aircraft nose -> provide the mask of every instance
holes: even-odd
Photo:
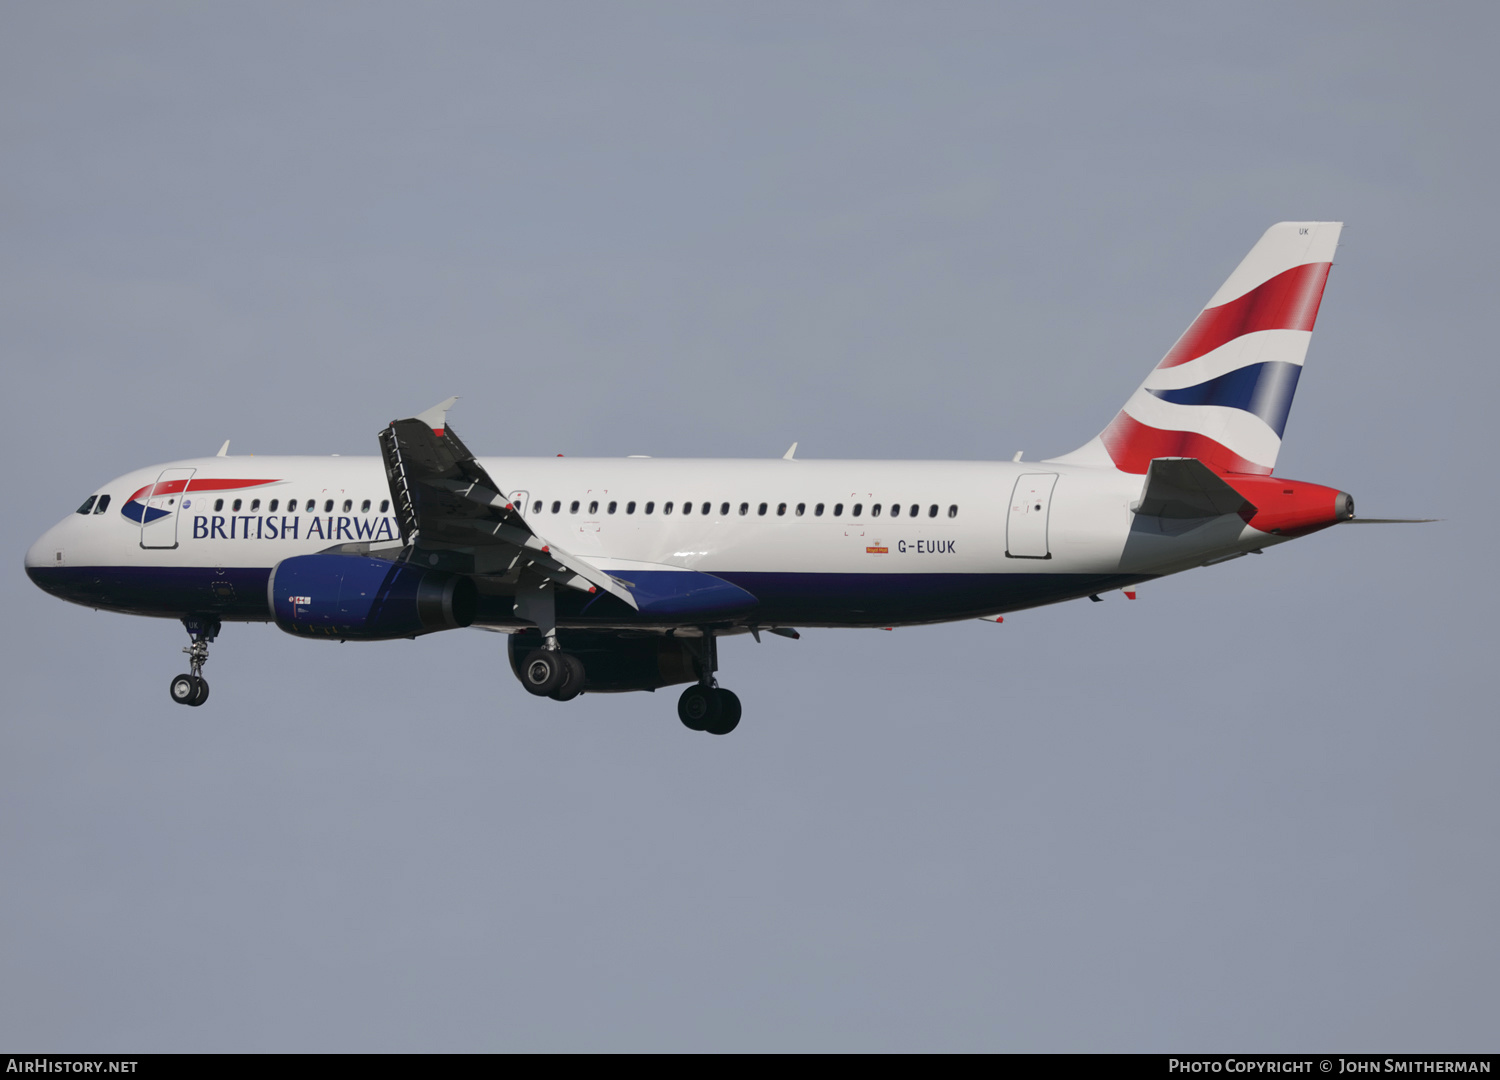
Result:
[[[33,582],[46,591],[52,591],[48,586],[45,573],[48,568],[65,565],[66,551],[61,534],[64,525],[59,524],[46,531],[28,550],[25,556],[24,564],[28,576]]]

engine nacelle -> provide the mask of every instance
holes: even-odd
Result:
[[[477,590],[471,579],[391,561],[345,554],[313,554],[285,559],[272,569],[268,586],[269,601],[276,624],[287,633],[344,640],[378,640],[400,638],[472,625],[477,609]]]
[[[583,690],[593,692],[614,692],[655,689],[665,686],[696,681],[698,677],[693,657],[683,641],[657,634],[626,638],[610,632],[566,630],[559,632],[559,645],[563,651],[577,656],[584,666],[585,676]],[[518,678],[525,656],[544,642],[537,631],[525,631],[509,635],[508,652],[511,665]]]

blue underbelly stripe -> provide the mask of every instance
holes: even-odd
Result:
[[[1018,610],[1120,587],[1141,580],[1141,575],[1029,573],[991,574],[942,573],[910,574],[721,572],[713,576],[730,584],[720,596],[726,604],[721,609],[690,596],[684,610],[635,612],[615,597],[560,589],[557,599],[559,623],[565,625],[749,624],[870,625],[941,621]],[[213,614],[223,619],[268,620],[267,586],[268,568],[143,567],[32,567],[26,572],[39,587],[64,599],[87,606],[129,613],[175,617],[184,614]],[[510,596],[481,596],[477,622],[517,625]],[[649,574],[667,577],[700,577],[657,571]],[[652,582],[649,587],[666,592],[668,583]],[[756,601],[747,605],[746,593]]]

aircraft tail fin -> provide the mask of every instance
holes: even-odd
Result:
[[[1271,474],[1342,227],[1342,222],[1281,222],[1270,227],[1103,432],[1079,449],[1054,461],[1112,467],[1126,473],[1145,474],[1154,458],[1196,457],[1218,472]]]

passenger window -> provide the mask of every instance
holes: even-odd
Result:
[[[532,512],[534,514],[541,514],[543,507],[543,503],[541,500],[537,500],[533,503]]]
[[[366,499],[361,502],[361,513],[368,514],[371,508],[371,500]]]
[[[615,514],[617,509],[617,501],[612,501],[608,504],[607,511],[611,515]]]
[[[741,502],[739,509],[739,513],[742,517],[748,513],[749,504],[745,502]]]
[[[958,507],[955,505],[950,505],[948,509],[948,518],[956,518],[958,511]]]
[[[901,512],[901,507],[899,503],[892,504],[890,512],[892,517],[899,517]]]
[[[805,503],[797,504],[795,512],[796,516],[803,516],[806,508]]]
[[[254,499],[251,504],[250,509],[251,513],[258,511],[260,504],[260,499]]]
[[[268,512],[273,513],[277,511],[279,504],[279,499],[272,499],[268,506]]]
[[[239,512],[242,507],[242,500],[237,498],[233,501],[232,508],[233,512]]]
[[[882,508],[880,504],[874,504],[871,509],[872,517],[879,517],[881,513]]]
[[[863,504],[854,504],[851,513],[851,517],[858,517],[861,515],[863,508]]]
[[[215,500],[214,507],[215,512],[220,512],[223,510],[224,500],[221,498]]]
[[[575,500],[570,503],[570,508],[569,512],[572,514],[577,514],[580,507],[580,501]]]
[[[348,513],[352,511],[353,503],[351,499],[345,499],[343,505],[343,512]]]
[[[551,507],[551,512],[555,514],[559,513],[561,508],[561,502],[554,500]]]
[[[682,512],[684,515],[688,515],[692,513],[693,505],[690,501],[684,501],[682,508]]]
[[[711,503],[707,502],[704,502],[701,507],[701,513],[704,515],[708,515],[711,511]],[[727,503],[724,508],[727,512]]]
[[[597,514],[599,504],[597,500],[595,500],[590,502],[589,507],[589,515],[593,516]]]
[[[930,504],[928,515],[930,518],[934,518],[938,515],[939,508],[937,504]]]
[[[626,515],[634,515],[636,508],[636,504],[633,500],[626,503]]]
[[[825,507],[823,503],[817,503],[814,509],[814,516],[819,517],[823,515]]]
[[[671,501],[667,501],[663,507],[663,514],[668,515],[672,514],[674,503]]]
[[[767,512],[768,504],[763,502],[758,505],[758,516],[764,516]]]
[[[842,515],[844,506],[841,502],[835,505],[833,512],[833,516],[838,517]]]
[[[92,512],[97,497],[92,495],[77,509],[76,513],[86,515]]]
[[[655,505],[653,501],[649,501],[645,504],[644,511],[645,515],[650,515],[654,512]]]
[[[382,514],[388,513],[390,502],[388,499],[383,499],[380,504],[379,511]]]
[[[334,500],[330,499],[325,500],[324,513],[331,513],[334,508]],[[237,505],[235,509],[239,509]]]
[[[309,513],[316,513],[316,499],[310,498],[305,501],[304,508],[304,512]]]
[[[787,503],[779,503],[777,511],[777,516],[785,516],[787,508]]]
[[[100,495],[94,510],[94,514],[101,514],[105,512],[110,502],[110,497],[108,494]]]
[[[295,512],[297,508],[298,502],[295,498],[288,501],[287,508],[288,512]]]

